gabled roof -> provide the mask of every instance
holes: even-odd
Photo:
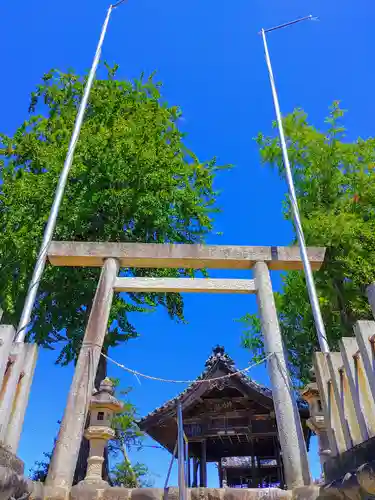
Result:
[[[219,388],[229,380],[238,383],[249,393],[258,393],[259,397],[267,407],[273,407],[272,392],[269,388],[254,381],[243,372],[239,372],[234,363],[231,357],[227,354],[222,346],[216,346],[205,364],[205,369],[198,378],[176,397],[171,399],[158,408],[151,412],[140,421],[139,425],[141,429],[145,430],[159,421],[175,415],[177,403],[181,402],[184,410],[184,403],[192,402],[196,398],[209,391],[215,386]],[[223,379],[217,379],[217,372],[233,376]],[[207,384],[198,381],[207,381]]]

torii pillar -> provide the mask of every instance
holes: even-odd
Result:
[[[51,460],[45,485],[47,491],[46,497],[56,497],[56,488],[60,490],[60,494],[62,498],[66,497],[72,484],[80,446],[93,390],[93,386],[101,352],[106,334],[113,295],[113,286],[119,270],[119,261],[113,258],[107,258],[104,262],[89,318],[83,341],[69,393],[68,398],[56,443]]]
[[[266,354],[270,356],[267,362],[267,366],[272,388],[272,392],[280,444],[283,456],[283,460],[286,482],[289,489],[296,487],[310,484],[311,480],[306,447],[296,401],[287,366],[274,297],[268,266],[265,262],[257,262],[254,267],[254,272],[257,290],[257,297]]]

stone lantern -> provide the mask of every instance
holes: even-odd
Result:
[[[115,432],[111,427],[112,416],[123,409],[123,404],[114,397],[114,393],[113,384],[110,379],[106,378],[101,382],[99,390],[92,396],[90,407],[90,420],[89,425],[84,434],[89,443],[90,449],[87,467],[87,472],[83,483],[100,484],[107,487],[108,483],[102,479],[102,468],[104,460],[104,452],[107,442],[115,436]]]
[[[310,412],[310,417],[306,422],[308,426],[318,437],[319,455],[323,473],[324,469],[324,463],[331,454],[331,451],[328,438],[325,418],[319,392],[316,382],[313,382],[306,385],[306,386],[301,392],[302,398],[308,403]]]

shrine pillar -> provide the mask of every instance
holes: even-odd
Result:
[[[186,463],[187,471],[187,487],[190,488],[191,488],[191,461],[189,456],[187,456],[187,465]]]
[[[299,486],[307,485],[311,483],[307,453],[301,422],[289,375],[277,314],[268,266],[265,262],[257,262],[254,267],[254,271],[257,293],[257,297],[266,354],[268,357],[267,366],[271,384],[276,418],[286,478],[286,483],[289,490]]]
[[[222,488],[227,488],[228,486],[227,475],[227,471],[226,467],[223,467],[222,478]]]
[[[254,447],[253,440],[251,440],[251,445],[252,443],[251,450],[251,488],[257,488],[258,486],[258,480],[257,475],[256,462],[254,452]]]
[[[207,467],[206,446],[206,440],[201,441],[201,449],[200,470],[200,487],[207,487]]]
[[[192,487],[194,488],[198,487],[198,468],[199,464],[198,459],[197,457],[193,457],[193,478]]]
[[[223,472],[221,463],[221,459],[220,459],[217,464],[218,471],[219,483],[219,487],[221,488],[224,486],[222,485],[223,479]]]

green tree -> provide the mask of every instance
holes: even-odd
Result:
[[[352,327],[355,320],[370,318],[370,310],[365,294],[366,286],[375,280],[375,138],[347,141],[342,123],[344,112],[335,101],[326,120],[326,130],[318,130],[308,122],[306,114],[300,109],[283,118],[288,148],[307,245],[327,247],[326,258],[322,269],[314,274],[329,344],[332,349],[338,348],[338,340],[343,336],[353,336]],[[309,377],[308,371],[312,364],[312,353],[319,349],[303,272],[287,272],[283,278],[282,292],[275,295],[282,332],[295,378],[305,382]],[[278,139],[259,134],[257,141],[260,148],[262,162],[276,169],[282,179],[284,174],[280,145]],[[243,343],[258,356],[263,356],[263,345],[259,321],[256,316],[248,315],[242,320],[246,323]],[[286,200],[284,208],[284,216],[291,221],[290,202]]]
[[[148,468],[144,464],[136,463],[133,467],[130,461],[128,454],[128,450],[135,447],[139,451],[142,447],[144,434],[139,428],[137,424],[137,416],[136,409],[129,399],[122,400],[123,406],[123,411],[113,416],[112,427],[115,431],[115,438],[109,442],[108,451],[110,458],[113,460],[117,459],[120,455],[121,459],[110,469],[109,476],[111,482],[115,485],[123,485],[129,487],[145,486],[149,478]],[[132,388],[120,391],[121,396],[127,396]],[[119,379],[112,379],[115,388],[119,386]]]
[[[110,476],[113,486],[121,486],[129,488],[144,487],[152,487],[153,483],[147,466],[138,462],[132,467],[128,461],[124,460],[113,467],[110,472]]]
[[[152,77],[131,82],[116,79],[117,65],[113,69],[107,66],[108,78],[96,81],[93,87],[54,235],[56,240],[168,243],[200,243],[212,229],[212,216],[217,209],[213,180],[218,169],[215,160],[201,162],[183,143],[184,136],[177,126],[182,113],[177,106],[168,106],[160,95],[160,83],[155,83]],[[49,212],[55,188],[64,160],[86,78],[53,70],[43,76],[43,82],[32,95],[29,119],[22,124],[12,136],[0,135],[0,164],[1,172],[0,195],[0,306],[4,311],[4,322],[17,324]],[[57,361],[64,364],[76,359],[98,279],[100,270],[89,268],[62,268],[47,266],[40,288],[28,338],[44,347],[53,348],[56,341],[63,345]],[[183,301],[180,295],[158,293],[118,294],[114,298],[110,321],[111,326],[106,339],[106,348],[138,335],[127,314],[136,311],[151,311],[160,305],[166,307],[171,318],[183,320]],[[121,269],[122,274],[142,276],[181,276],[192,272],[180,270]]]
[[[179,130],[180,108],[167,105],[161,96],[159,83],[154,82],[153,76],[132,82],[117,79],[117,67],[107,67],[107,77],[94,83],[54,234],[56,240],[164,243],[201,243],[212,228],[212,216],[217,210],[213,182],[218,169],[215,159],[201,162],[184,144],[184,134]],[[43,81],[31,97],[30,116],[11,137],[0,133],[0,306],[4,311],[4,322],[14,324],[18,323],[60,172],[64,161],[77,112],[87,77],[53,70],[43,76]],[[47,266],[41,283],[27,338],[47,348],[62,347],[56,361],[64,365],[76,360],[79,351],[100,271],[94,268],[68,268]],[[183,320],[183,300],[179,294],[140,293],[115,295],[110,316],[110,326],[105,342],[104,351],[138,335],[128,316],[132,312],[151,312],[159,306],[165,307],[172,319]],[[121,274],[131,276],[171,276],[192,275],[190,270],[122,269]],[[77,468],[77,479],[83,475],[87,456],[87,445],[83,440]],[[105,358],[101,357],[95,383],[96,388],[106,374]]]

